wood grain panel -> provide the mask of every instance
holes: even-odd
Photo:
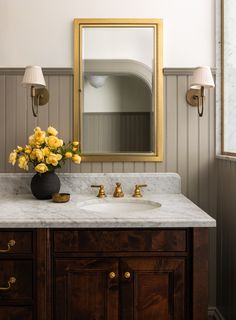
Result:
[[[161,319],[171,319],[169,320],[179,319],[184,320],[190,318],[185,315],[186,302],[185,299],[186,295],[185,288],[185,279],[186,274],[185,265],[185,258],[145,258],[133,258],[121,259],[121,271],[123,276],[126,271],[130,272],[131,276],[128,280],[124,278],[122,279],[121,294],[122,301],[121,312],[121,318],[125,320],[133,319],[136,320],[144,320],[148,319],[152,320]]]
[[[178,229],[176,230],[172,229],[168,230],[151,230],[145,229],[145,231],[131,230],[103,230],[95,231],[79,230],[81,231],[73,230],[60,230],[54,231],[54,249],[57,253],[80,252],[122,252],[120,251],[128,252],[132,251],[134,252],[138,251],[151,252],[185,252],[187,249],[187,235],[185,230]]]
[[[118,276],[118,260],[110,259],[100,259],[93,258],[87,259],[68,260],[70,259],[61,260],[57,259],[55,265],[55,282],[56,286],[55,291],[55,302],[54,315],[53,319],[60,320],[66,319],[71,320],[81,319],[82,320],[91,320],[98,319],[109,320],[111,319],[118,320],[119,281]],[[115,272],[115,278],[111,279],[109,277],[110,272]]]
[[[6,320],[33,320],[33,316],[32,307],[21,307],[1,306],[0,314],[0,318]]]

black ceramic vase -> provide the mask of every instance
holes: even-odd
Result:
[[[31,181],[31,189],[32,193],[37,199],[42,200],[51,199],[53,193],[58,193],[60,189],[60,181],[58,177],[55,173],[56,172],[45,172],[47,173],[40,174],[38,173],[34,175]]]

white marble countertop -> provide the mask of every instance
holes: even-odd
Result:
[[[55,203],[50,200],[35,200],[31,194],[5,194],[0,196],[0,228],[152,228],[199,227],[216,227],[216,222],[215,220],[180,193],[170,194],[152,194],[148,193],[143,199],[159,202],[162,207],[140,212],[132,212],[108,213],[86,212],[80,207],[84,202],[97,198],[92,194],[86,195],[72,194],[69,202],[62,204]],[[132,199],[129,195],[125,199]],[[114,199],[114,201],[119,201],[119,199]]]

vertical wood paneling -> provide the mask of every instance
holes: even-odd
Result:
[[[17,102],[17,76],[13,76],[9,75],[7,76],[6,77],[5,103],[6,109],[6,138],[5,142],[6,154],[7,156],[16,146],[18,141],[16,141],[16,130],[17,118],[16,114]],[[15,167],[8,163],[6,165],[6,170],[9,172],[16,172]]]
[[[50,125],[55,126],[53,127],[59,128],[59,100],[60,94],[59,96],[60,88],[59,84],[60,82],[60,76],[49,76],[48,79],[48,88],[50,96],[49,102],[48,105],[48,109],[49,117],[48,117]],[[64,89],[62,93],[66,93],[64,92]],[[63,107],[66,108],[66,106]],[[67,94],[69,93],[68,91]]]
[[[72,80],[70,76],[60,76],[59,79],[58,103],[59,107],[58,113],[59,123],[58,129],[61,137],[66,143],[72,140],[72,136],[71,115],[71,110],[70,106],[72,102],[72,96],[71,92]],[[62,170],[63,172],[67,172],[71,170],[70,167],[70,161],[67,161],[66,164]]]
[[[42,128],[46,129],[48,127],[49,123],[49,105],[47,104],[39,108],[38,121],[38,125]],[[45,81],[48,88],[49,86],[49,77],[47,76],[45,76]],[[51,97],[50,98],[51,100]]]
[[[209,155],[208,151],[209,145],[208,128],[209,122],[208,123],[209,111],[209,91],[205,98],[205,105],[203,117],[199,118],[199,142],[198,146],[199,148],[198,152],[199,164],[199,168],[201,168],[201,170],[199,170],[199,203],[201,207],[202,208],[208,212],[209,212],[208,201],[208,196],[209,198],[208,191],[208,182],[209,176],[208,172],[209,168],[208,163],[209,165]]]
[[[217,301],[219,310],[225,319],[235,319],[236,313],[236,307],[235,303],[236,295],[236,278],[235,274],[236,266],[235,228],[236,224],[236,194],[235,190],[236,180],[236,162],[227,160],[218,160],[217,166],[218,176],[218,200],[217,221],[218,225],[217,230],[217,287]]]
[[[167,81],[167,97],[166,106],[165,104],[167,114],[166,127],[167,134],[166,135],[166,150],[167,154],[166,159],[166,165],[167,171],[172,172],[176,172],[177,170],[177,160],[178,156],[177,141],[177,127],[178,129],[177,112],[178,97],[177,86],[177,80],[178,80],[177,76],[168,76]]]
[[[198,110],[194,107],[188,106],[188,135],[187,133],[188,143],[187,147],[188,149],[188,190],[187,195],[193,202],[198,203],[199,195],[199,176],[200,172],[199,163],[199,148],[198,143],[199,143],[198,139],[199,135],[199,117],[197,111]],[[189,78],[188,80],[188,85],[189,83]]]
[[[124,172],[124,162],[113,162],[113,172],[116,173],[120,173]]]
[[[0,172],[5,172],[6,170],[6,163],[8,160],[8,156],[6,153],[6,118],[5,99],[5,89],[6,91],[5,82],[5,75],[0,75],[0,121],[0,144],[1,148],[0,155]]]
[[[178,84],[177,93],[178,91],[177,104],[178,108],[177,113],[178,128],[177,137],[178,152],[177,159],[178,166],[177,171],[181,176],[182,186],[182,190],[183,194],[187,195],[188,185],[188,159],[187,155],[188,139],[187,140],[188,132],[188,128],[187,124],[188,116],[188,106],[185,97],[184,92],[186,92],[188,88],[187,77],[185,76],[178,76]]]

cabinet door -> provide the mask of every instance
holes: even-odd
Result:
[[[128,320],[133,319],[136,320],[155,320],[159,319],[164,320],[182,320],[186,319],[185,312],[185,258],[147,258],[143,257],[141,258],[132,258],[122,259],[121,264],[121,273],[120,278],[122,283],[121,288],[121,320]]]
[[[119,296],[118,265],[118,260],[106,259],[89,258],[87,259],[66,260],[60,259],[56,259],[55,278],[55,294],[54,315],[53,319],[60,320],[118,320],[118,300]]]

